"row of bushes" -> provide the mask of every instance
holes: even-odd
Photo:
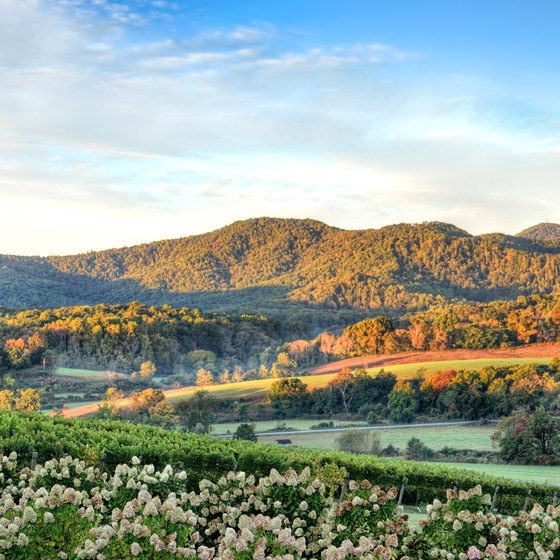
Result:
[[[398,489],[381,489],[367,481],[348,481],[343,495],[335,495],[337,487],[306,469],[300,473],[290,470],[283,474],[273,470],[265,478],[232,471],[214,480],[202,479],[192,491],[185,471],[176,471],[169,465],[159,471],[133,456],[131,464],[118,465],[111,476],[72,457],[48,461],[33,468],[20,467],[16,453],[0,456],[0,560],[83,560],[173,560],[177,558],[207,560],[421,560],[438,558],[449,560],[485,559],[558,560],[560,507],[537,504],[515,516],[502,515],[493,511],[491,495],[483,494],[480,486],[464,491],[447,490],[445,503],[437,499],[427,507],[427,518],[414,527],[398,503]]]
[[[3,413],[0,417],[0,442],[3,453],[15,451],[22,461],[31,461],[33,451],[37,452],[40,462],[67,454],[84,459],[90,465],[104,464],[110,470],[118,464],[130,461],[133,456],[141,456],[144,461],[158,467],[181,464],[194,484],[204,477],[216,477],[233,469],[264,477],[273,469],[283,472],[291,468],[299,471],[309,466],[313,472],[331,470],[342,485],[345,475],[357,480],[367,479],[383,487],[400,487],[405,480],[404,503],[427,502],[441,496],[446,488],[468,488],[480,484],[484,492],[494,493],[496,486],[500,486],[495,506],[501,511],[515,512],[523,508],[529,489],[533,500],[545,503],[551,502],[555,491],[553,487],[502,479],[446,466],[356,455],[337,451],[327,452],[271,446],[241,441],[221,439],[120,422],[68,419],[35,414]]]

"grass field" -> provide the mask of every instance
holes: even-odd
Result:
[[[546,466],[516,465],[487,464],[451,463],[445,463],[445,465],[479,471],[489,475],[525,481],[551,484],[560,486],[560,467]]]
[[[450,361],[434,361],[392,365],[381,368],[368,368],[367,372],[373,375],[376,374],[382,369],[392,372],[401,379],[406,379],[415,377],[419,371],[426,373],[445,370],[458,370],[462,369],[471,370],[476,370],[491,366],[498,367],[504,367],[519,364],[535,363],[542,364],[548,364],[552,360],[549,358],[484,358],[482,359],[452,360]]]
[[[54,373],[58,376],[74,378],[72,379],[85,382],[92,381],[98,381],[123,376],[124,374],[117,373],[115,372],[79,369],[71,368],[57,368]]]
[[[492,446],[491,434],[496,430],[491,426],[465,425],[463,426],[450,426],[395,428],[377,430],[381,437],[381,443],[384,448],[390,444],[401,450],[405,449],[407,443],[412,437],[416,437],[430,447],[437,450],[445,446],[464,449],[487,451],[496,449]],[[312,448],[324,450],[336,449],[336,438],[341,434],[334,432],[302,434],[293,433],[289,436],[294,445],[306,448]],[[259,438],[259,442],[266,443],[274,443],[276,436],[264,436]]]
[[[316,425],[323,420],[309,420],[291,419],[285,421],[286,425],[288,429],[292,428],[298,430],[304,430],[309,429],[314,425]],[[240,423],[219,423],[211,425],[211,433],[215,435],[234,433]],[[254,422],[256,431],[258,432],[279,431],[284,431],[277,425],[283,421],[272,420],[274,421],[266,421]],[[334,427],[342,427],[350,425],[366,425],[365,423],[344,421],[338,421],[334,421]]]

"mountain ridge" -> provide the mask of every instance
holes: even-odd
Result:
[[[548,293],[560,286],[560,256],[556,246],[529,238],[502,234],[473,235],[456,226],[442,222],[404,223],[362,230],[347,230],[331,226],[319,221],[265,217],[239,221],[207,233],[113,249],[64,256],[32,257],[0,255],[0,306],[24,308],[105,303],[125,303],[134,299],[149,304],[169,303],[174,306],[195,306],[207,310],[257,312],[271,314],[302,313],[308,319],[314,313],[334,316],[343,311],[367,314],[384,311],[398,314],[425,308],[442,300],[463,299],[478,301],[511,298],[532,293]]]

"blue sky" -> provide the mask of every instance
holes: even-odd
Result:
[[[477,233],[496,231],[513,233],[540,221],[559,221],[560,136],[559,53],[560,2],[513,1],[421,1],[246,0],[113,2],[108,0],[1,0],[0,5],[0,205],[4,211],[0,226],[0,253],[59,254],[120,246],[208,231],[240,219],[261,216],[315,218],[342,228],[372,228],[398,222],[448,221]]]

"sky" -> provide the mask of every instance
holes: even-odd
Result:
[[[541,221],[560,221],[560,2],[539,0],[344,0],[139,0],[131,3],[106,0],[0,0],[0,253],[31,255],[68,254],[202,233],[242,219],[261,216],[313,218],[344,229],[376,228],[393,223],[435,221],[451,222],[475,234],[499,231],[512,234]]]

